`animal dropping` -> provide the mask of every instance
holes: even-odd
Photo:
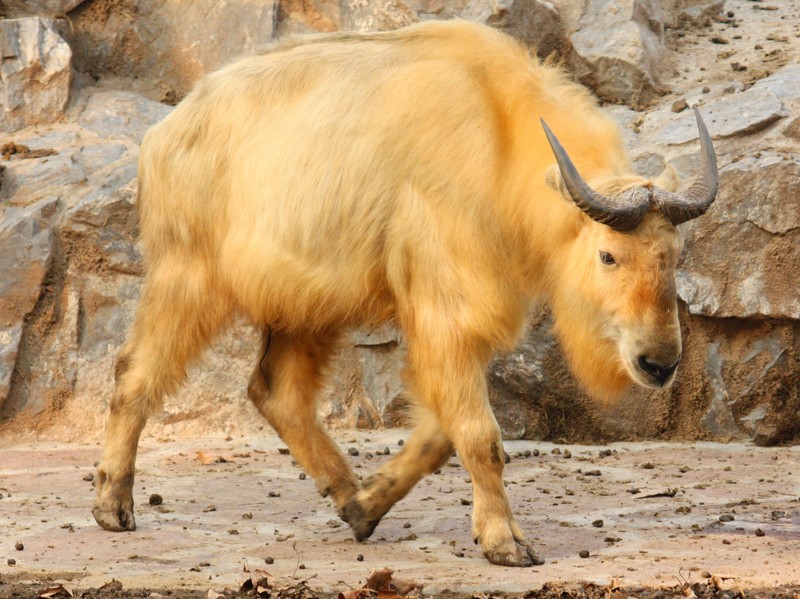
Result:
[[[704,214],[714,199],[717,186],[716,160],[710,137],[698,112],[701,158],[698,179],[682,194],[672,168],[653,180],[634,174],[617,125],[596,104],[591,95],[557,68],[539,63],[517,42],[492,28],[461,21],[423,23],[392,32],[322,34],[283,41],[210,74],[143,140],[139,159],[137,207],[146,274],[135,321],[118,359],[104,452],[96,478],[95,520],[108,531],[135,530],[133,487],[137,442],[148,418],[185,379],[187,368],[237,314],[247,319],[264,334],[247,393],[324,496],[329,496],[358,541],[370,537],[383,516],[423,477],[442,468],[456,450],[473,484],[472,533],[490,563],[530,567],[544,562],[515,519],[503,485],[505,452],[487,397],[486,368],[494,353],[517,345],[532,300],[550,304],[558,337],[576,379],[599,401],[611,402],[633,384],[659,389],[672,383],[682,354],[674,275],[682,244],[676,225]],[[406,388],[422,416],[401,450],[362,482],[316,416],[316,399],[337,344],[350,329],[377,326],[389,320],[402,330],[407,344]]]

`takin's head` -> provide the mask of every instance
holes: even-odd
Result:
[[[714,200],[718,181],[715,153],[706,127],[696,111],[701,143],[701,173],[691,187],[682,194],[673,193],[678,181],[671,167],[654,182],[633,176],[593,180],[593,188],[582,179],[564,149],[547,126],[543,124],[558,164],[558,170],[549,172],[549,184],[574,203],[587,215],[562,265],[553,304],[555,327],[576,376],[593,396],[608,401],[615,399],[633,382],[652,389],[671,385],[682,354],[675,282],[676,265],[682,248],[682,240],[675,226],[703,214]]]

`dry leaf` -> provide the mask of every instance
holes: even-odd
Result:
[[[46,589],[37,596],[41,599],[65,599],[73,597],[72,593],[62,585]]]
[[[359,589],[352,589],[339,593],[338,599],[365,599],[369,598],[384,599],[402,599],[411,593],[422,589],[422,585],[411,581],[403,580],[392,580],[393,570],[390,568],[379,568],[371,571],[363,587]]]
[[[392,585],[400,596],[409,596],[416,590],[418,595],[420,593],[425,585],[412,581],[403,579],[392,579]]]
[[[204,465],[208,465],[214,462],[214,458],[202,451],[198,451],[196,454],[196,458]]]
[[[239,590],[239,594],[246,594],[252,591],[255,587],[252,578],[248,578],[241,585]]]
[[[621,579],[615,577],[611,579],[611,581],[606,590],[605,599],[627,599],[627,595],[622,591]]]
[[[277,588],[274,581],[274,577],[265,570],[255,569],[249,578],[244,581],[240,587],[239,594],[244,594],[266,599],[272,595],[273,589],[276,590],[277,595],[281,595],[285,591],[302,585],[306,582],[301,580],[301,583],[285,588]]]
[[[389,568],[382,568],[374,570],[370,573],[364,586],[364,588],[378,591],[386,588],[391,582],[393,570]]]

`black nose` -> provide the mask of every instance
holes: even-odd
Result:
[[[648,359],[645,355],[640,355],[638,359],[638,363],[641,369],[652,377],[662,386],[667,382],[676,369],[680,361],[680,358],[672,364],[667,366],[655,361]]]

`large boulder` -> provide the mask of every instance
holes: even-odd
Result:
[[[164,116],[169,108],[141,97],[100,92],[97,99],[89,96],[75,116],[80,124],[60,124],[18,131],[10,159],[4,161],[0,194],[0,314],[0,421],[25,412],[31,414],[62,409],[74,399],[75,383],[93,366],[79,360],[92,303],[85,301],[83,291],[88,273],[101,269],[108,273],[140,274],[140,259],[135,248],[135,212],[130,201],[130,185],[136,174],[137,143],[144,129]],[[108,283],[115,286],[120,282],[109,276]]]
[[[101,91],[91,95],[79,117],[78,122],[82,127],[95,133],[104,140],[121,139],[131,141],[138,145],[149,127],[163,119],[172,110],[169,106],[150,100],[136,93],[123,91],[113,91],[105,92]]]
[[[186,94],[197,79],[242,54],[251,52],[273,39],[275,2],[260,0],[182,0],[167,2],[152,0],[109,2],[87,0],[70,14],[70,27],[64,31],[74,50],[76,68],[96,76],[110,75],[141,78],[160,89],[169,98],[178,98]]]
[[[613,2],[602,0],[591,0],[586,11],[578,22],[578,29],[569,37],[574,51],[571,58],[571,66],[579,80],[593,90],[600,98],[612,102],[623,102],[635,107],[647,105],[656,98],[660,89],[659,72],[665,51],[664,26],[671,17],[671,9],[674,2],[657,2],[653,0],[624,0]]]
[[[0,131],[12,132],[29,125],[48,123],[58,120],[63,114],[68,102],[71,79],[70,67],[72,54],[70,48],[52,26],[52,22],[36,17],[15,19],[0,19],[0,50],[2,63],[0,70]]]
[[[487,24],[506,32],[533,48],[541,58],[553,55],[563,57],[568,55],[570,46],[560,15],[553,4],[546,0],[466,0],[455,2],[446,2],[439,0],[392,0],[385,2],[342,2],[340,14],[340,28],[361,31],[389,30],[430,18],[443,19],[460,18]]]
[[[56,18],[62,17],[77,7],[83,0],[0,0],[0,15],[10,18],[33,16]]]
[[[800,297],[797,284],[797,268],[800,263],[800,196],[796,192],[797,182],[800,178],[800,160],[798,156],[764,152],[758,156],[744,158],[723,168],[720,173],[720,190],[716,202],[704,217],[688,223],[686,227],[686,252],[677,277],[678,292],[691,313],[716,317],[800,319]],[[730,252],[722,248],[736,248]]]
[[[740,136],[761,132],[791,114],[800,96],[800,66],[790,65],[757,82],[751,87],[746,89],[740,84],[732,83],[690,90],[684,95],[688,105],[698,106],[713,138],[718,139]],[[641,128],[642,134],[663,145],[680,145],[695,141],[699,138],[696,122],[692,111],[685,110],[677,114],[666,104],[646,115]]]
[[[535,50],[540,59],[552,56],[560,58],[567,58],[571,51],[571,45],[566,33],[564,24],[560,15],[553,4],[545,0],[509,0],[497,3],[492,13],[484,22],[511,35]]]
[[[0,317],[0,419],[11,417],[18,411],[22,402],[22,387],[27,385],[26,377],[35,353],[35,348],[30,348],[26,334],[31,332],[28,324],[34,311],[41,312],[47,309],[47,300],[40,301],[46,294],[46,287],[53,281],[47,281],[53,259],[54,248],[52,232],[49,226],[59,204],[57,198],[49,197],[29,206],[6,208],[0,224]]]

